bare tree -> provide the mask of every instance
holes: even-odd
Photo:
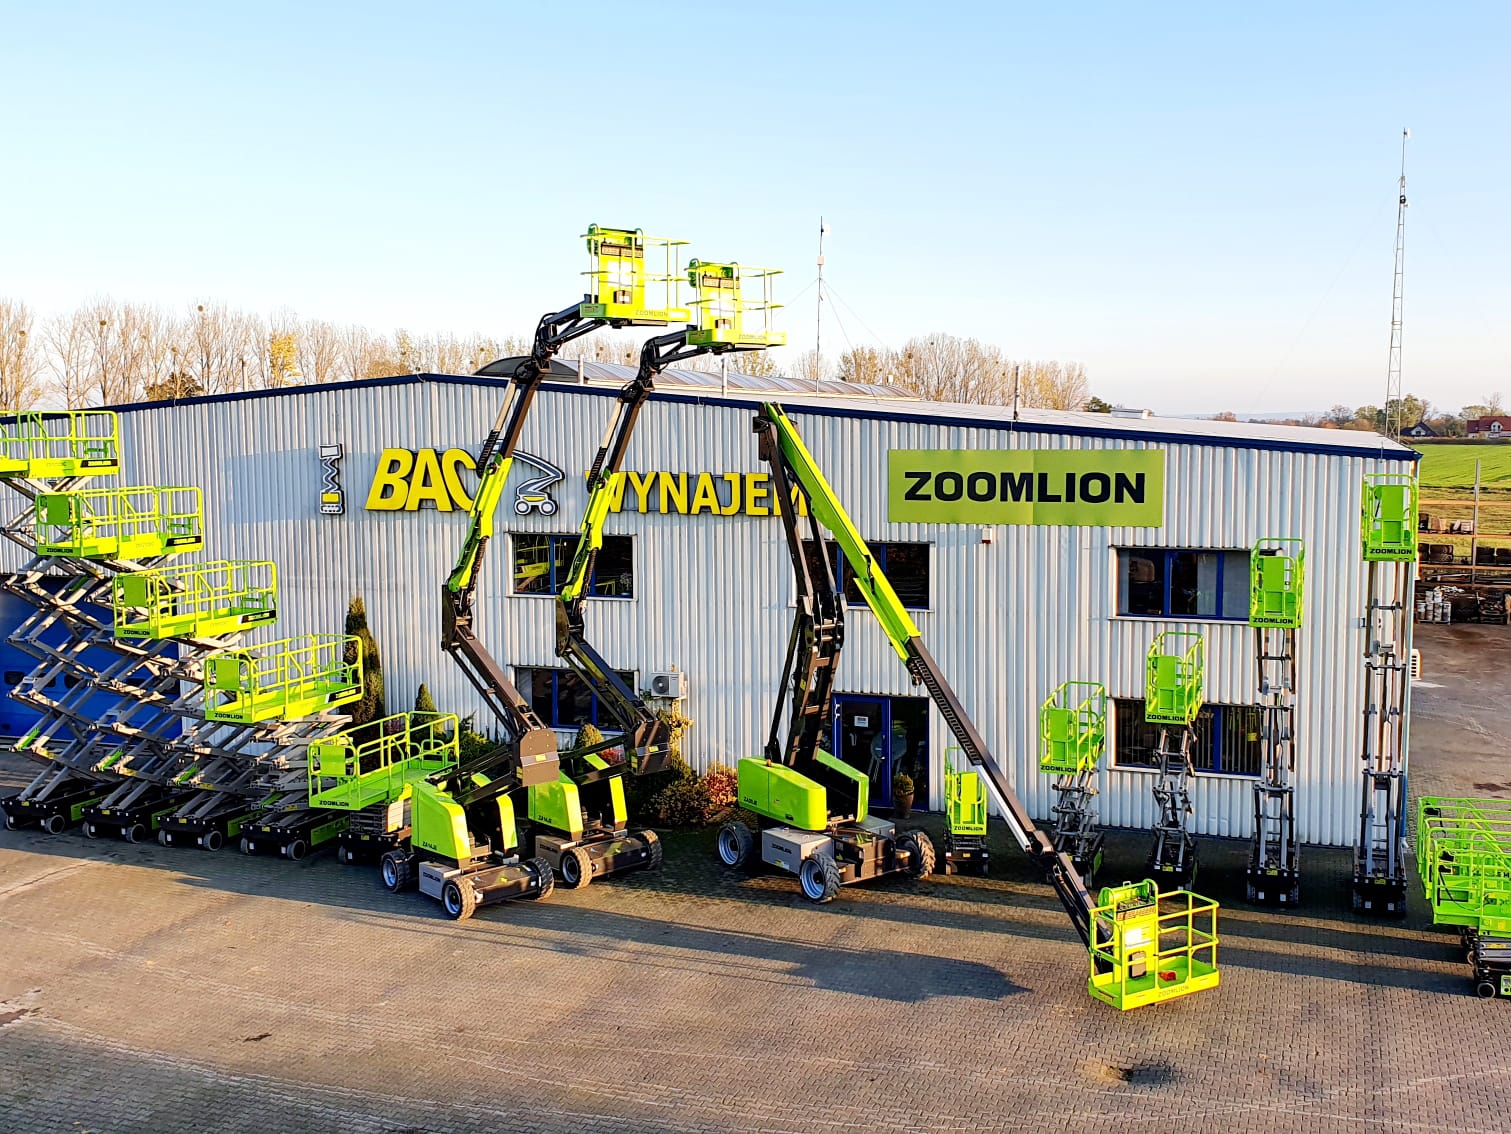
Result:
[[[41,393],[42,345],[33,332],[33,318],[28,306],[21,302],[0,298],[0,411],[17,411],[32,408]]]

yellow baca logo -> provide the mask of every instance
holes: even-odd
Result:
[[[463,483],[462,472],[475,473],[475,459],[468,451],[458,448],[440,451],[430,448],[416,449],[386,448],[381,451],[364,507],[371,511],[416,511],[427,508],[445,512],[470,510],[473,495]],[[522,517],[536,511],[547,516],[556,514],[559,506],[549,492],[565,475],[561,469],[543,458],[523,451],[516,451],[514,458],[529,475],[515,490],[514,512]]]

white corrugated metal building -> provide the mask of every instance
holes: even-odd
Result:
[[[663,376],[629,449],[623,510],[609,518],[609,535],[629,540],[606,547],[587,614],[590,639],[644,688],[655,673],[685,675],[686,755],[698,767],[758,753],[767,733],[793,610],[791,573],[779,520],[771,518],[750,422],[762,398],[781,399],[864,535],[882,550],[928,644],[1036,816],[1049,813],[1050,780],[1037,772],[1037,707],[1063,679],[1102,680],[1118,702],[1100,778],[1101,821],[1107,826],[1148,827],[1154,819],[1148,734],[1140,714],[1146,649],[1161,630],[1201,631],[1207,648],[1207,702],[1193,794],[1197,834],[1248,836],[1257,756],[1251,707],[1259,702],[1252,633],[1247,624],[1247,550],[1261,537],[1301,537],[1307,548],[1306,620],[1298,642],[1296,816],[1302,841],[1351,846],[1358,818],[1366,570],[1360,558],[1360,492],[1366,472],[1411,473],[1416,453],[1374,435],[1218,422],[1027,410],[928,403],[828,382],[817,396],[792,382],[756,382],[673,372]],[[443,710],[481,713],[481,704],[439,646],[439,592],[465,532],[471,461],[506,391],[498,380],[426,375],[126,407],[122,413],[125,484],[202,485],[206,498],[206,559],[274,559],[280,572],[281,620],[259,638],[339,629],[349,597],[363,594],[383,657],[390,709],[406,708],[423,680]],[[590,365],[563,371],[544,387],[526,427],[498,520],[511,534],[493,541],[478,589],[479,633],[554,725],[567,728],[588,706],[555,671],[551,561],[571,551],[542,537],[574,533],[586,497],[582,478],[630,370]],[[1069,452],[1074,462],[1126,450],[1153,452],[1154,526],[1076,526],[967,522],[891,522],[888,459],[892,450],[976,451]],[[941,807],[942,765],[951,740],[940,716],[919,695],[866,607],[852,601],[840,676],[835,745],[843,757],[874,771],[883,803],[894,771],[913,771],[921,803]],[[343,514],[322,514],[322,446],[339,445]]]

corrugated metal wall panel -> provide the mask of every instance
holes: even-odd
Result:
[[[1297,805],[1299,835],[1309,842],[1350,845],[1358,809],[1365,567],[1358,559],[1359,485],[1371,458],[1165,443],[1166,525],[1147,529],[997,527],[986,544],[976,526],[893,524],[886,520],[886,453],[893,448],[1138,448],[1144,442],[822,415],[795,403],[789,411],[867,538],[931,542],[934,548],[931,609],[915,613],[920,630],[1034,813],[1047,814],[1053,793],[1037,769],[1037,706],[1062,679],[1102,679],[1114,696],[1141,697],[1145,651],[1160,629],[1199,628],[1207,641],[1208,700],[1244,704],[1258,700],[1251,631],[1244,625],[1115,618],[1115,548],[1122,546],[1246,548],[1264,536],[1301,536],[1307,543],[1308,597],[1299,653]],[[390,708],[407,707],[424,680],[443,709],[484,714],[480,703],[438,646],[439,591],[467,525],[462,512],[367,512],[363,503],[382,448],[476,449],[496,413],[500,390],[452,384],[417,383],[133,411],[122,416],[128,482],[203,485],[209,538],[204,558],[273,558],[279,565],[284,613],[263,638],[339,629],[349,596],[362,593],[383,654]],[[765,737],[792,612],[792,588],[779,522],[769,518],[639,514],[627,491],[628,510],[610,519],[609,531],[635,538],[636,599],[589,602],[588,631],[612,663],[647,675],[675,667],[689,674],[689,755],[698,767],[757,752]],[[747,409],[680,402],[648,406],[627,458],[629,469],[680,471],[760,471]],[[585,500],[581,476],[615,403],[548,386],[526,427],[521,445],[569,471],[554,491],[558,515],[502,518],[513,531],[571,532]],[[542,598],[510,595],[508,540],[492,547],[479,591],[479,629],[500,660],[519,665],[553,666],[554,604]],[[838,687],[847,692],[918,695],[868,610],[851,615]],[[1252,779],[1202,775],[1194,779],[1195,828],[1200,834],[1250,834]],[[1107,825],[1147,827],[1155,815],[1148,773],[1105,767],[1100,776],[1102,819]],[[342,442],[346,516],[319,516],[319,445]],[[935,800],[949,739],[936,712],[931,719]]]

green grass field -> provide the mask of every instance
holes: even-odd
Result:
[[[1446,489],[1473,490],[1476,460],[1480,461],[1482,493],[1488,489],[1498,495],[1511,492],[1511,443],[1435,442],[1418,444],[1423,456],[1420,468],[1420,482],[1424,498],[1442,494],[1436,490]]]

